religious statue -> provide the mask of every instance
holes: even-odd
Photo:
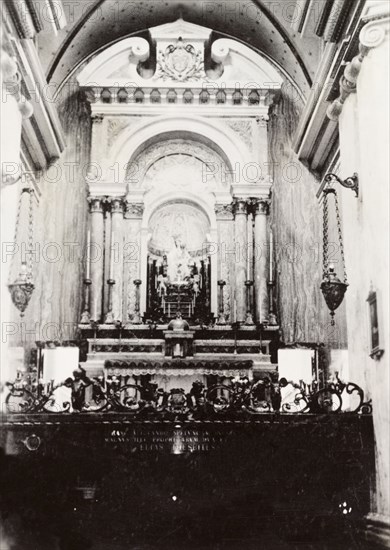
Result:
[[[162,274],[160,274],[157,278],[157,291],[160,298],[162,297],[160,296],[165,296],[167,292],[167,285],[166,287],[167,278]]]
[[[195,300],[197,298],[200,291],[200,278],[199,274],[195,274],[193,277],[193,291],[195,296]]]
[[[179,237],[174,237],[172,247],[167,256],[168,266],[168,277],[170,282],[173,283],[184,284],[190,275],[190,267],[191,257],[187,250],[186,246]]]

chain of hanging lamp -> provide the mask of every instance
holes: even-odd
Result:
[[[28,219],[27,248],[28,261],[22,261],[19,274],[13,283],[9,282],[8,287],[11,294],[12,301],[15,306],[20,312],[22,317],[29,303],[34,289],[33,278],[33,258],[32,254],[34,225],[33,220],[33,189],[31,185],[30,179],[28,179],[28,184],[22,188],[19,199],[15,226],[14,243],[17,244],[18,234],[18,229],[20,228],[23,198],[25,193],[29,193]]]
[[[323,279],[321,287],[325,300],[331,312],[331,324],[334,325],[334,320],[335,310],[339,307],[342,302],[348,285],[347,278],[342,232],[341,217],[337,194],[336,190],[332,187],[329,187],[324,190],[323,207]],[[329,194],[334,196],[335,207],[339,246],[340,253],[343,271],[343,282],[338,278],[335,272],[334,266],[329,263]]]

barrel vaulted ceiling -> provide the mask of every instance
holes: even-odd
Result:
[[[313,32],[321,13],[313,12],[305,33],[296,31],[296,20],[300,14],[300,0],[289,1],[245,0],[206,1],[180,0],[96,0],[92,2],[76,0],[65,0],[64,7],[67,24],[52,40],[42,32],[38,39],[39,52],[50,82],[59,86],[82,62],[108,45],[123,38],[141,33],[149,28],[174,21],[181,17],[186,21],[212,29],[219,36],[223,35],[242,41],[272,61],[297,85],[304,95],[307,95],[316,72],[322,41]]]

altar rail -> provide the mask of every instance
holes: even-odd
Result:
[[[371,414],[372,410],[371,402],[366,400],[362,389],[354,383],[345,383],[339,380],[319,388],[316,382],[309,386],[303,383],[296,384],[283,378],[274,383],[269,376],[253,382],[246,376],[231,378],[226,383],[217,376],[208,378],[207,386],[200,380],[195,380],[189,392],[179,387],[167,391],[162,388],[148,375],[138,377],[132,376],[99,376],[95,378],[88,378],[84,370],[80,368],[73,373],[73,377],[55,386],[51,384],[42,384],[39,380],[30,386],[26,379],[20,379],[8,385],[9,393],[5,401],[5,410],[6,414],[19,413],[61,413],[82,412],[87,414],[120,412],[147,421],[156,419],[169,421],[198,420],[220,421],[225,420],[252,420],[265,413],[302,413],[333,414],[343,412],[362,414]],[[286,388],[290,388],[289,392],[283,397],[282,393]]]

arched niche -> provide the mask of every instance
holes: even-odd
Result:
[[[202,136],[187,131],[185,132],[169,132],[159,135],[143,144],[127,164],[126,179],[127,188],[129,193],[140,191],[144,193],[145,202],[149,201],[151,197],[155,197],[169,191],[194,190],[198,193],[207,194],[230,193],[230,187],[233,182],[231,163],[222,150],[214,143]]]
[[[199,239],[204,238],[205,243],[217,243],[217,228],[214,203],[197,194],[182,190],[180,193],[173,191],[160,195],[147,205],[144,212],[142,221],[140,258],[141,272],[141,280],[147,281],[147,267],[148,257],[151,251],[151,240],[153,236],[154,221],[164,215],[164,211],[168,212],[168,216],[173,217],[173,213],[169,213],[169,208],[183,217],[193,216],[197,221],[197,234]],[[217,314],[217,255],[212,255],[210,259],[211,265],[211,278],[210,282],[211,296],[211,311]],[[183,243],[185,239],[189,253],[195,256],[199,256],[199,249],[191,245],[191,238],[188,232],[192,226],[189,219],[183,221],[182,226],[177,228],[176,233],[181,235]],[[141,311],[146,311],[147,303],[147,288],[145,284],[141,288],[140,303]],[[170,235],[169,220],[166,238],[167,244],[161,247],[159,252],[167,251],[170,239],[176,235],[173,227]]]
[[[105,164],[108,168],[116,165],[118,172],[117,177],[123,186],[124,193],[127,185],[129,167],[145,148],[158,141],[163,141],[172,136],[182,136],[186,139],[190,139],[196,143],[203,143],[219,155],[227,167],[229,172],[233,172],[237,167],[241,168],[251,161],[251,154],[248,148],[238,140],[235,132],[223,124],[190,114],[179,116],[172,115],[166,116],[159,116],[152,119],[144,119],[138,124],[127,127],[120,132],[108,153]],[[238,176],[242,170],[238,169]]]

